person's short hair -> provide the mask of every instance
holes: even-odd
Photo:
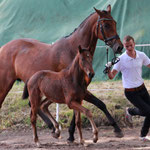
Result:
[[[132,36],[128,35],[124,37],[123,42],[130,42],[128,41],[133,40],[134,43],[134,38]]]

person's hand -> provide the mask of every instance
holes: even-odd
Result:
[[[109,72],[112,66],[112,62],[108,62],[105,66],[105,68],[103,72],[105,73],[105,74]]]
[[[105,66],[105,67],[110,68],[112,67],[112,62],[108,62]]]

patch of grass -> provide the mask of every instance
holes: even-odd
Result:
[[[85,115],[81,114],[81,118],[82,122],[81,125],[82,123],[82,127],[88,127],[90,125],[90,121],[88,119]]]
[[[59,116],[60,120],[59,118],[59,123],[60,123],[62,127],[68,127],[68,124],[70,124],[73,116],[73,111],[67,108],[65,110],[61,111],[60,110]],[[61,106],[60,109],[61,109],[66,106]]]

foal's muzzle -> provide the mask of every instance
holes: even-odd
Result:
[[[90,72],[88,75],[88,77],[92,79],[94,77],[95,73],[94,72]]]

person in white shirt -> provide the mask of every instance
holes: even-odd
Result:
[[[144,141],[150,141],[150,139],[147,135],[149,131],[150,125],[150,96],[144,84],[144,80],[142,78],[142,67],[143,65],[148,67],[149,69],[150,67],[150,60],[148,56],[143,52],[141,52],[137,50],[135,50],[135,45],[134,38],[128,35],[124,37],[123,43],[125,50],[125,52],[119,57],[120,61],[114,65],[113,69],[111,71],[111,66],[107,66],[107,64],[106,63],[106,67],[108,67],[108,75],[109,79],[113,79],[119,71],[120,72],[122,73],[122,81],[126,98],[136,107],[134,108],[126,108],[126,115],[125,117],[126,121],[131,128],[132,126],[132,116],[136,115],[145,116],[145,118],[141,131],[140,139]]]

